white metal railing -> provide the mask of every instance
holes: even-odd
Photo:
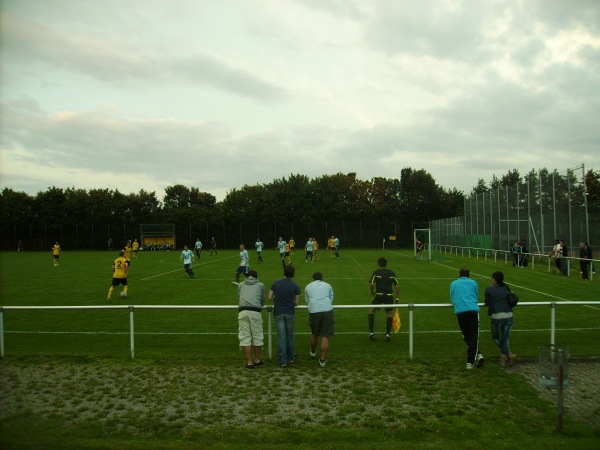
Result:
[[[131,358],[135,360],[134,310],[139,309],[213,309],[238,310],[238,305],[102,305],[96,306],[0,306],[0,357],[4,358],[5,350],[4,311],[43,310],[111,310],[116,309],[129,310],[129,320],[130,350]],[[558,301],[556,302],[519,302],[519,307],[533,307],[550,306],[550,343],[555,345],[556,319],[556,306],[570,306],[593,305],[600,307],[600,301]],[[449,303],[441,304],[412,304],[390,305],[395,308],[409,309],[409,358],[414,360],[414,310],[424,308],[450,308],[454,306]],[[268,326],[267,330],[269,359],[272,360],[272,315],[273,305],[262,308],[268,311]],[[374,305],[335,305],[333,309],[369,309]],[[307,309],[306,305],[296,306],[296,309]],[[479,307],[485,307],[484,303],[480,303]]]
[[[486,248],[468,247],[446,244],[432,244],[432,247],[437,248],[440,253],[448,254],[458,256],[460,251],[460,256],[464,258],[465,254],[469,259],[474,256],[478,259],[481,257],[486,260],[493,257],[495,263],[498,259],[498,254],[504,255],[504,264],[508,266],[508,262],[512,260],[513,256],[513,252],[509,250],[499,250]],[[587,261],[591,263],[588,269],[589,280],[592,281],[594,273],[594,263],[600,262],[600,259],[588,259],[576,257],[566,257],[560,256],[560,260],[568,260],[567,273],[569,276],[572,263],[572,261]],[[535,269],[535,259],[537,256],[542,263],[547,258],[547,264],[548,272],[551,272],[552,261],[555,257],[551,255],[536,253],[523,252],[518,254],[530,257],[532,269]],[[519,257],[518,266],[522,263]]]

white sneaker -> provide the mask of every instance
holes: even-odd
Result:
[[[325,367],[326,365],[326,360],[323,360],[319,359],[320,368],[321,367]]]
[[[479,367],[483,367],[484,363],[484,358],[482,354],[480,352],[476,357],[476,366]]]
[[[475,365],[471,363],[467,363],[466,365],[466,369],[474,369],[475,367]]]
[[[314,351],[310,350],[310,356],[312,359],[316,358],[316,351],[312,352]]]

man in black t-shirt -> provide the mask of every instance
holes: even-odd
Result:
[[[373,296],[372,305],[393,304],[394,291],[395,291],[396,303],[399,303],[399,285],[394,272],[387,268],[387,260],[383,257],[378,259],[379,269],[375,270],[372,275],[369,282],[370,290],[370,294]],[[393,317],[393,308],[385,308],[387,317],[386,326],[386,334],[385,339],[389,343]],[[374,314],[380,308],[371,308],[369,311],[368,320],[371,340],[375,340],[374,327]]]

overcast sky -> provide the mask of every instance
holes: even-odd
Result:
[[[181,183],[211,193],[221,201],[228,190],[248,184],[264,183],[295,173],[316,177],[325,174],[356,172],[361,180],[378,176],[398,178],[403,167],[428,170],[442,187],[470,191],[480,177],[487,181],[516,167],[524,174],[534,167],[564,170],[585,164],[586,168],[600,169],[600,0],[453,1],[285,0],[2,0],[1,4],[1,147],[0,186],[33,193],[48,187],[117,188],[122,192],[155,191],[160,199],[166,186]]]

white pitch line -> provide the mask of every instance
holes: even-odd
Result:
[[[15,330],[4,332],[8,334],[30,334],[53,335],[65,335],[69,334],[80,335],[129,335],[129,332],[88,331],[34,331]],[[135,332],[135,335],[191,335],[238,335],[238,332]],[[442,330],[414,331],[413,334],[459,334],[460,330],[455,329],[451,330]],[[510,333],[528,333],[547,332],[551,329],[523,329],[521,330],[512,328]],[[600,330],[600,327],[591,327],[587,328],[556,328],[556,331],[593,331]],[[336,332],[336,335],[358,335],[369,334],[365,331],[352,331],[348,332]],[[298,335],[310,335],[310,332],[294,332]],[[408,334],[408,331],[401,331],[400,334]]]
[[[351,259],[362,269],[362,265],[352,256],[351,255]]]
[[[158,277],[183,270],[181,267],[180,269],[178,269],[154,275],[141,279],[141,281],[143,281],[154,278]],[[201,263],[197,263],[196,266],[202,266],[213,263],[237,257],[237,255],[236,255],[228,257]]]

